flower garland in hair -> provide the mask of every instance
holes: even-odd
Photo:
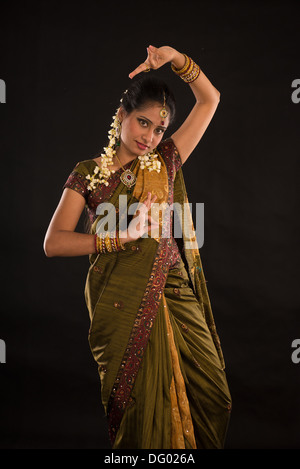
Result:
[[[119,108],[113,118],[113,121],[111,125],[112,129],[108,131],[109,137],[109,142],[107,147],[104,147],[104,153],[101,154],[102,165],[101,168],[97,165],[94,170],[94,174],[91,176],[89,173],[85,178],[91,181],[87,188],[91,190],[95,189],[96,185],[103,183],[106,187],[109,184],[107,180],[116,170],[109,170],[108,166],[113,165],[113,158],[116,154],[115,146],[117,142],[116,141],[119,137],[119,121],[117,116]],[[100,178],[96,178],[99,172]]]
[[[101,168],[97,165],[94,170],[94,174],[85,176],[90,182],[86,189],[91,190],[95,189],[96,185],[103,183],[106,187],[109,184],[107,180],[116,170],[109,170],[108,166],[113,165],[113,159],[116,154],[116,150],[115,147],[119,144],[120,134],[120,122],[118,116],[119,108],[118,108],[113,118],[111,128],[108,133],[109,142],[107,147],[104,147],[104,151],[101,155],[102,164]],[[161,167],[161,162],[157,160],[158,155],[153,151],[143,156],[137,156],[140,160],[140,169],[144,170],[146,168],[150,171],[157,171],[159,174]],[[124,91],[126,95],[128,90]],[[122,102],[123,98],[119,101]],[[100,177],[96,177],[98,174]]]

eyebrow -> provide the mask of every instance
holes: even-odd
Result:
[[[144,116],[139,116],[139,117],[144,119],[150,123],[154,125],[152,121]],[[159,126],[155,126],[166,130],[168,128],[166,127],[161,125],[157,125]]]

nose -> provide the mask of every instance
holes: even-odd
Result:
[[[153,141],[154,134],[154,130],[150,127],[146,129],[145,129],[143,133],[143,139],[144,143],[148,145],[149,147]]]

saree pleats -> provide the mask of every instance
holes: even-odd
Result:
[[[166,298],[175,342],[177,349],[182,374],[184,378],[191,416],[193,421],[193,427],[197,449],[215,449],[223,447],[227,430],[231,408],[231,400],[224,370],[202,311],[190,285],[187,273],[182,260],[178,268],[170,270],[164,294]]]
[[[136,448],[151,449],[221,449],[224,444],[230,413],[231,404],[226,378],[208,328],[190,287],[184,285],[189,281],[183,263],[176,269],[170,270],[163,297],[131,396],[132,400],[125,412],[114,445],[114,449]],[[175,357],[172,348],[169,333],[174,337]],[[167,316],[169,316],[170,329]]]

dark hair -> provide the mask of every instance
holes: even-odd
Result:
[[[163,105],[165,96],[166,101],[165,102],[170,112],[170,123],[174,120],[176,107],[174,95],[165,82],[160,79],[149,76],[143,76],[137,75],[137,77],[133,79],[128,89],[123,94],[121,98],[122,100],[122,105],[127,113],[130,113],[135,110],[143,108],[152,102],[157,102]]]

